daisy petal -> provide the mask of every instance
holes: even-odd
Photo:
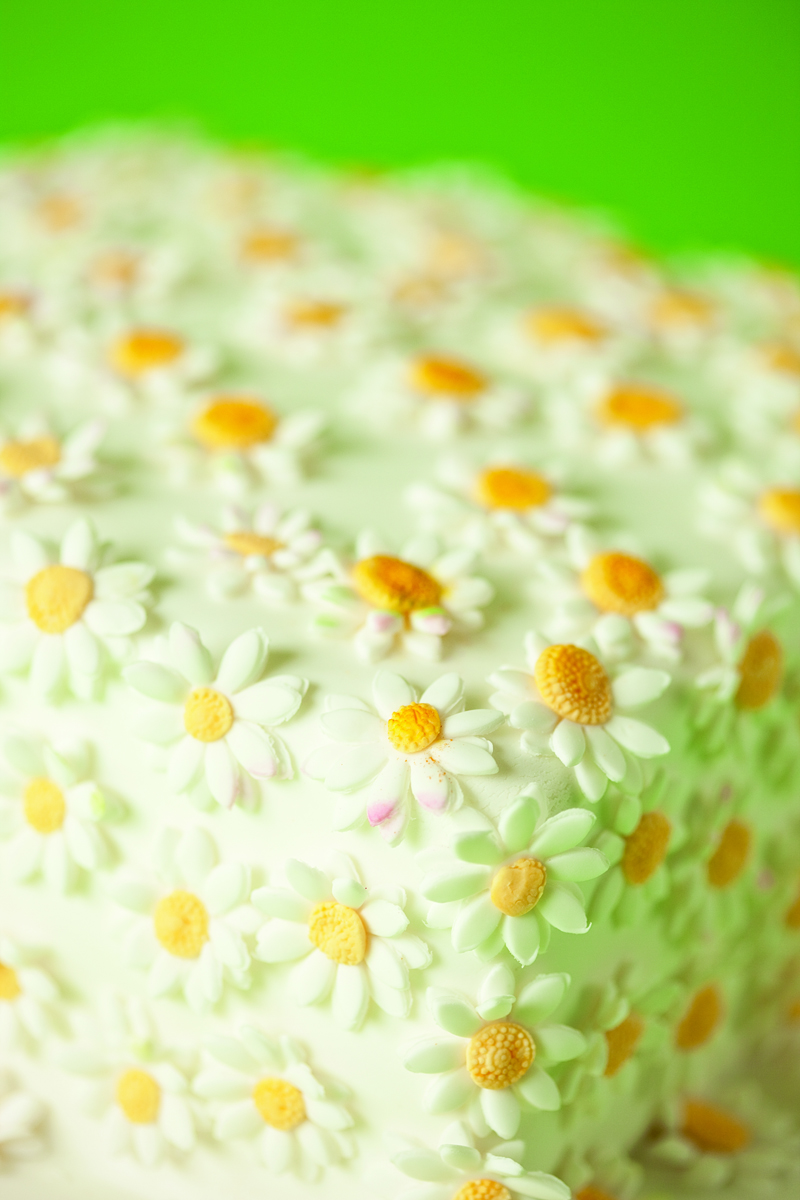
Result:
[[[97,538],[93,527],[87,519],[81,518],[73,523],[69,528],[64,536],[61,547],[60,561],[63,565],[90,572],[95,563],[97,548]]]
[[[561,1106],[561,1098],[555,1081],[542,1069],[534,1065],[516,1086],[518,1092],[528,1104],[534,1108],[545,1111],[557,1111]]]
[[[521,1110],[513,1089],[509,1087],[501,1090],[493,1090],[485,1089],[480,1092],[481,1107],[488,1126],[492,1130],[504,1139],[512,1138],[518,1130],[521,1118]]]
[[[581,1055],[586,1048],[586,1040],[583,1034],[578,1030],[565,1025],[540,1025],[536,1031],[536,1045],[549,1062],[561,1062],[571,1060]]]
[[[584,809],[572,808],[563,811],[546,820],[538,830],[530,845],[531,854],[541,859],[571,849],[586,837],[596,819],[594,814]]]
[[[436,743],[434,747],[436,761],[446,770],[456,775],[488,775],[497,773],[499,768],[488,750],[465,739],[459,739],[455,741]]]
[[[567,933],[579,934],[587,932],[588,928],[584,907],[567,885],[554,881],[548,883],[537,906],[538,913],[557,929]]]
[[[513,1014],[527,1025],[535,1026],[548,1017],[560,1004],[570,983],[570,977],[563,972],[538,976],[520,990]]]
[[[331,886],[328,878],[322,871],[296,859],[289,859],[284,867],[287,880],[292,888],[300,895],[313,904],[318,903],[329,898],[331,891]]]
[[[585,740],[583,728],[579,725],[562,718],[550,738],[550,748],[566,767],[573,767],[580,763],[585,751]]]
[[[448,776],[441,766],[421,755],[412,757],[410,764],[410,784],[412,793],[419,804],[428,811],[441,812],[447,808],[450,792]]]
[[[463,707],[464,697],[464,682],[457,673],[448,673],[437,680],[426,689],[421,698],[422,702],[430,704],[441,714],[446,716],[451,713],[458,711]]]
[[[480,865],[453,863],[446,869],[426,876],[421,887],[422,894],[429,900],[435,903],[447,903],[466,899],[487,888],[489,880],[489,872],[486,867]]]
[[[663,671],[638,667],[632,667],[621,674],[611,683],[615,704],[622,708],[636,707],[658,698],[670,684],[671,676]]]
[[[94,677],[99,673],[101,664],[100,647],[94,635],[97,630],[90,632],[87,609],[86,613],[87,623],[80,621],[74,623],[63,635],[65,652],[70,669],[78,674]]]
[[[503,714],[491,709],[474,709],[452,714],[445,719],[442,730],[442,735],[446,738],[452,738],[466,736],[484,736],[490,733],[503,723]]]
[[[149,661],[141,661],[124,668],[123,676],[132,688],[149,698],[167,703],[180,704],[185,700],[188,689],[187,682],[177,671]]]
[[[338,1024],[347,1029],[358,1029],[363,1022],[369,1002],[369,992],[367,984],[367,974],[362,965],[354,966],[339,964],[334,985],[332,1003],[333,1015]]]
[[[424,1107],[427,1112],[434,1114],[447,1113],[463,1107],[474,1095],[475,1085],[466,1067],[432,1079],[424,1095]]]
[[[521,966],[527,966],[533,963],[538,956],[540,945],[540,930],[539,923],[534,910],[522,916],[518,917],[504,916],[503,921],[503,939],[508,949]]]
[[[441,988],[429,988],[426,996],[428,1007],[435,1022],[444,1030],[454,1036],[470,1038],[482,1027],[483,1022],[472,1005],[457,993]]]
[[[460,953],[477,948],[495,931],[503,914],[492,903],[488,895],[482,892],[472,900],[463,904],[452,929],[452,942],[455,949]]]
[[[210,654],[203,644],[197,631],[182,622],[174,622],[170,628],[169,639],[170,651],[174,664],[181,674],[195,686],[207,684],[213,680],[213,670]]]
[[[659,756],[669,752],[669,744],[664,737],[650,726],[632,718],[615,715],[606,726],[608,733],[627,750],[641,758],[647,758]]]
[[[398,709],[414,702],[416,693],[409,683],[402,677],[392,672],[385,670],[379,670],[373,680],[372,690],[374,704],[382,720],[386,721]]]
[[[258,933],[258,944],[256,955],[260,961],[271,963],[294,961],[308,954],[311,949],[311,944],[308,938],[306,926],[283,920],[272,920]]]
[[[241,635],[230,644],[224,655],[218,671],[216,682],[219,689],[229,695],[242,691],[257,681],[263,673],[267,661],[268,649],[268,640],[263,630],[259,628],[254,628]]]
[[[272,742],[265,732],[256,724],[242,720],[236,720],[226,738],[228,746],[242,767],[254,778],[272,778],[278,773],[278,764],[274,756]]]
[[[376,742],[386,737],[386,726],[379,718],[370,713],[357,709],[346,709],[342,708],[323,714],[321,718],[321,723],[327,734],[338,741],[352,743]]]
[[[618,782],[624,778],[626,767],[625,759],[619,747],[609,735],[601,727],[585,727],[584,732],[589,744],[592,755],[597,765],[610,780]]]
[[[303,1006],[316,1003],[328,995],[334,983],[338,965],[319,951],[315,949],[300,965],[293,970],[290,983],[292,992],[297,1003]]]
[[[549,859],[547,863],[548,876],[553,879],[580,882],[596,878],[608,870],[609,864],[607,859],[601,851],[590,847],[585,847],[570,850]]]
[[[99,637],[125,637],[137,632],[144,626],[146,619],[146,611],[142,605],[132,600],[94,600],[87,607],[84,614],[84,620],[91,630]]]
[[[168,781],[171,788],[177,793],[181,793],[191,788],[198,781],[204,762],[204,744],[187,735],[175,747],[171,753],[168,770]]]
[[[236,716],[264,725],[278,725],[290,719],[298,710],[302,701],[302,692],[270,680],[266,680],[251,686],[236,694],[234,702]]]
[[[239,795],[240,787],[240,777],[236,761],[225,740],[220,740],[206,745],[205,754],[205,776],[208,787],[215,800],[225,808],[231,808]]]
[[[402,1049],[400,1055],[406,1069],[414,1073],[433,1074],[440,1074],[461,1068],[465,1062],[465,1047],[462,1041],[452,1041],[436,1038],[422,1040]]]
[[[212,869],[203,886],[203,901],[213,917],[228,912],[245,901],[248,888],[248,869],[240,863],[222,863]]]

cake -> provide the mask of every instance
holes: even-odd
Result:
[[[109,130],[6,156],[0,175],[0,491],[3,542],[0,944],[0,1156],[3,1196],[175,1200],[264,1195],[289,1200],[641,1200],[723,1189],[726,1197],[790,1196],[800,1180],[797,1059],[800,1021],[800,842],[797,612],[800,583],[800,289],[786,270],[739,258],[659,265],[598,220],[531,199],[505,182],[453,168],[402,174],[324,169],[287,157],[224,149],[165,131]]]

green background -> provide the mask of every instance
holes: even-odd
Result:
[[[713,247],[747,250],[768,259],[800,264],[800,0],[287,0],[0,0],[0,139],[32,139],[106,119],[189,115],[217,136],[300,148],[323,158],[353,164],[402,165],[449,157],[486,160],[543,194],[611,211],[646,245],[668,251]]]

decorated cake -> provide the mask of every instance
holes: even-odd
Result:
[[[183,135],[113,130],[6,157],[0,170],[0,1191],[11,1200],[210,1200],[228,1196],[339,1200],[631,1200],[722,1192],[727,1197],[792,1197],[800,1186],[800,722],[800,288],[784,269],[734,258],[658,265],[599,220],[534,201],[505,182],[452,168],[393,176],[215,147]]]

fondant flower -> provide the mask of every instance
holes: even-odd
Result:
[[[800,487],[796,483],[797,463],[788,478],[775,477],[764,470],[758,471],[743,462],[731,462],[724,467],[717,480],[702,487],[700,495],[702,505],[700,527],[703,533],[729,546],[749,573],[760,576],[781,569],[794,587],[800,590]]]
[[[117,873],[111,883],[111,895],[124,911],[121,917],[124,955],[129,965],[148,970],[148,992],[157,997],[181,989],[190,1006],[204,1012],[220,999],[226,980],[243,989],[249,986],[250,955],[240,930],[248,915],[243,908],[250,896],[249,872],[245,866],[234,862],[218,862],[217,846],[207,832],[195,826],[181,834],[176,828],[163,828],[157,836],[154,847],[154,872],[147,875],[125,871]]]
[[[170,666],[143,660],[125,669],[125,679],[137,692],[159,703],[158,709],[137,721],[139,737],[169,749],[168,779],[175,792],[191,792],[197,804],[205,805],[209,796],[228,809],[243,795],[244,776],[257,780],[291,778],[293,770],[286,746],[270,727],[286,723],[299,710],[308,682],[291,674],[262,679],[268,657],[268,639],[259,627],[242,634],[228,646],[215,673],[210,655],[196,631],[178,621],[171,626],[168,650]]]
[[[589,390],[589,405],[582,423],[572,407],[555,404],[549,409],[555,425],[555,436],[560,443],[576,452],[582,447],[591,445],[593,457],[608,466],[626,466],[654,461],[681,467],[691,462],[710,437],[703,421],[696,413],[688,411],[683,401],[671,393],[648,382],[607,380],[599,387]]]
[[[41,1043],[56,1026],[56,1005],[60,991],[51,976],[40,964],[40,954],[31,948],[5,936],[0,938],[0,1042],[6,1049]]]
[[[294,859],[287,861],[284,872],[290,888],[264,887],[253,892],[252,903],[271,918],[259,933],[256,957],[270,963],[303,960],[291,972],[290,983],[296,1002],[303,1005],[320,1002],[331,996],[335,1020],[347,1028],[358,1028],[363,1021],[371,1000],[391,1016],[407,1017],[412,1003],[408,970],[428,967],[432,955],[423,941],[407,932],[409,921],[405,912],[406,896],[401,889],[385,887],[366,890],[351,861],[342,855],[331,873]]]
[[[43,1127],[46,1117],[46,1109],[42,1102],[19,1087],[8,1071],[0,1069],[0,1163],[27,1160],[41,1153],[44,1147],[43,1136]]]
[[[551,925],[563,932],[581,934],[588,930],[582,893],[575,882],[598,877],[609,868],[603,853],[591,847],[577,848],[595,822],[595,815],[583,809],[567,809],[548,817],[534,794],[526,790],[503,809],[496,831],[487,819],[454,835],[451,854],[435,849],[421,853],[425,872],[420,891],[431,903],[426,922],[433,927],[452,927],[452,945],[457,952],[475,950],[483,961],[496,957],[506,947],[522,966],[530,965],[549,944]]]
[[[13,510],[26,502],[53,503],[63,502],[79,492],[97,471],[96,451],[105,433],[104,424],[93,418],[78,425],[66,436],[58,437],[42,418],[25,420],[13,436],[0,438],[0,507],[8,511]]]
[[[339,795],[334,818],[336,828],[349,829],[366,817],[393,844],[403,838],[410,816],[409,792],[425,810],[439,813],[460,807],[463,797],[459,777],[497,773],[492,744],[483,736],[501,725],[502,717],[487,709],[464,710],[464,682],[455,674],[444,675],[425,690],[418,701],[415,689],[399,675],[380,669],[373,679],[372,693],[375,711],[357,697],[333,696],[327,697],[322,721],[324,729],[335,741],[312,752],[305,764],[305,772]]]
[[[290,1037],[269,1037],[252,1025],[241,1025],[237,1037],[210,1035],[204,1041],[215,1063],[201,1071],[194,1082],[196,1093],[216,1103],[213,1133],[219,1141],[258,1136],[260,1155],[266,1167],[276,1175],[294,1171],[305,1183],[317,1182],[325,1168],[352,1156],[354,1149],[349,1130],[354,1122],[335,1086],[325,1087],[315,1075],[300,1044]]]
[[[598,656],[582,646],[570,644],[549,644],[536,633],[527,633],[525,643],[528,670],[504,666],[488,677],[491,684],[499,689],[489,702],[508,716],[512,726],[524,730],[522,744],[531,754],[554,754],[567,767],[574,769],[576,780],[587,799],[594,803],[604,795],[609,780],[622,783],[630,790],[641,788],[641,773],[635,759],[648,759],[668,753],[669,745],[664,737],[650,726],[624,714],[659,697],[670,683],[670,676],[663,671],[637,667],[624,668],[612,679]]]

